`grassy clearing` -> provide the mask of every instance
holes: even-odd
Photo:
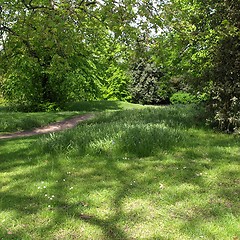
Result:
[[[30,130],[34,128],[43,126],[48,124],[54,122],[73,117],[73,116],[83,114],[87,112],[97,112],[127,109],[143,108],[141,105],[118,101],[94,101],[90,102],[84,102],[72,103],[68,105],[68,109],[63,112],[40,112],[32,113],[14,112],[8,110],[7,106],[1,105],[0,101],[0,134],[12,132],[17,131]]]
[[[47,112],[49,113],[43,112],[32,113],[12,112],[6,112],[2,111],[1,113],[0,111],[0,134],[3,133],[15,132],[16,131],[30,130],[36,127],[40,127],[48,124],[54,122],[73,117],[73,116],[81,114],[83,112]]]
[[[97,118],[80,124],[77,128],[60,133],[22,139],[0,141],[0,160],[1,164],[0,181],[1,186],[0,193],[0,236],[5,239],[127,239],[238,239],[240,235],[239,227],[240,197],[239,137],[216,133],[203,127],[193,108],[183,107],[150,107],[139,109],[102,112]]]

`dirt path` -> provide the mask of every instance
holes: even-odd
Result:
[[[95,116],[92,114],[84,114],[86,115],[77,116],[73,117],[73,118],[57,122],[47,125],[43,127],[38,128],[28,131],[16,132],[8,134],[0,135],[0,139],[10,139],[20,137],[25,137],[43,134],[48,133],[50,133],[72,128],[76,126],[79,122],[93,118]]]

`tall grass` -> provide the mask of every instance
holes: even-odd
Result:
[[[75,129],[58,134],[52,134],[47,137],[40,138],[39,145],[43,152],[56,153],[72,152],[73,153],[82,155],[89,154],[96,156],[97,155],[116,156],[124,155],[129,156],[145,157],[153,155],[160,150],[165,151],[180,145],[184,142],[184,134],[187,129],[193,127],[197,124],[194,119],[187,118],[187,108],[182,108],[180,112],[177,107],[158,108],[154,107],[148,107],[148,108],[137,110],[129,110],[114,112],[105,112],[92,121],[88,121],[87,123],[80,125]]]

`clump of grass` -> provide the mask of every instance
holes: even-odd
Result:
[[[189,125],[183,125],[181,115],[172,122],[172,115],[178,110],[173,107],[169,107],[169,111],[163,108],[156,108],[152,107],[138,110],[128,110],[117,112],[104,113],[94,120],[81,125],[74,129],[58,134],[52,134],[47,137],[43,137],[39,143],[40,147],[45,152],[50,152],[61,153],[71,151],[82,155],[86,154],[99,155],[99,154],[108,156],[131,155],[139,157],[145,157],[150,156],[161,150],[166,150],[166,151],[183,142],[185,129],[191,125],[191,119],[185,123]]]

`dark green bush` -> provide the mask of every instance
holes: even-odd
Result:
[[[240,125],[240,36],[228,36],[221,40],[219,45],[216,49],[214,57],[214,66],[210,73],[212,80],[212,85],[211,89],[210,98],[207,104],[209,115],[209,120],[213,126],[217,127],[221,130],[229,132],[233,132],[234,131],[239,133]]]
[[[130,88],[130,92],[132,97],[132,101],[136,103],[147,104],[156,104],[169,102],[169,100],[167,92],[167,84],[162,80],[163,74],[160,68],[158,67],[153,63],[142,60],[140,60],[140,61],[133,65],[132,70],[131,68],[132,82]]]

